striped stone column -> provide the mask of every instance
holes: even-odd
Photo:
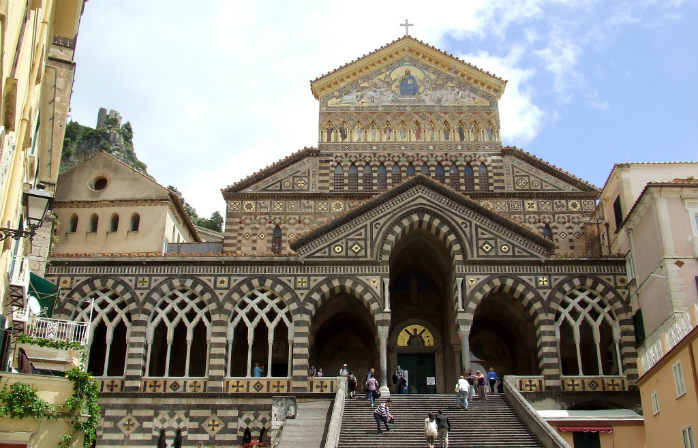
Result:
[[[211,337],[209,345],[209,351],[208,360],[209,364],[208,371],[208,383],[207,392],[223,392],[223,385],[226,373],[226,366],[227,362],[226,357],[227,341],[226,337],[227,323],[223,315],[217,314],[213,316],[211,326]]]
[[[300,316],[294,316],[293,344],[292,347],[292,380],[291,387],[293,392],[307,392],[307,374],[309,365],[309,322],[308,318],[305,314]]]
[[[142,377],[145,371],[146,353],[146,332],[147,318],[141,315],[133,318],[129,337],[126,361],[124,392],[136,392],[140,390],[140,385]]]

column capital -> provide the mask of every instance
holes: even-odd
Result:
[[[470,331],[470,327],[465,325],[459,325],[457,333],[458,333],[459,337],[463,338],[465,337],[469,337]]]

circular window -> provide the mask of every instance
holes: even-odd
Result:
[[[104,177],[99,177],[94,180],[93,185],[94,190],[95,190],[99,191],[104,189],[107,185],[107,179]]]

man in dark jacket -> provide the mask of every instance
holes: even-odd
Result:
[[[448,433],[451,428],[450,422],[447,416],[443,414],[443,410],[439,410],[436,419],[437,426],[439,439],[441,443],[442,448],[448,448]]]

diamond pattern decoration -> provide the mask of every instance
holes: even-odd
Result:
[[[256,381],[252,386],[255,390],[255,391],[259,393],[260,392],[264,389],[264,385],[259,381]]]
[[[129,413],[116,423],[117,427],[121,432],[125,434],[129,434],[136,430],[140,425],[137,420],[134,419],[133,415]]]
[[[355,243],[349,248],[356,254],[357,254],[363,250],[362,246],[357,243]]]
[[[204,422],[200,425],[203,430],[211,436],[214,436],[223,429],[224,425],[222,421],[218,417],[214,412],[208,418],[204,420]]]
[[[173,391],[173,392],[177,392],[182,387],[180,383],[177,381],[172,381],[169,386],[169,389]]]

